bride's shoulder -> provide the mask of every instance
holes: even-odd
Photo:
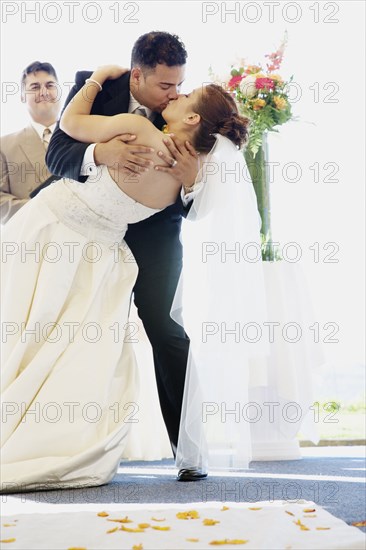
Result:
[[[131,125],[135,127],[141,132],[152,135],[160,132],[147,117],[141,116],[134,114],[129,114],[127,115],[123,115],[130,117]]]
[[[106,125],[110,132],[116,135],[128,133],[135,134],[140,138],[151,138],[157,130],[151,122],[147,118],[133,114],[127,113],[120,113],[122,114],[117,114],[111,117],[105,117],[103,122]]]
[[[153,148],[160,147],[160,148],[164,146],[163,141],[164,137],[166,137],[148,118],[140,116],[132,115],[135,118],[139,119],[138,122],[137,130],[139,134],[139,138],[147,145],[151,145]]]

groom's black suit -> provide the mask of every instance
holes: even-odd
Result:
[[[125,239],[135,258],[139,268],[139,273],[134,289],[134,300],[153,349],[156,378],[162,412],[171,442],[177,446],[182,400],[189,344],[189,340],[182,327],[174,322],[170,316],[170,310],[182,266],[182,246],[179,239],[182,217],[186,215],[180,196],[175,204],[141,222],[129,225]],[[85,151],[88,145],[76,141],[64,133],[58,125],[49,144],[46,159],[47,165],[52,174],[83,181],[88,178],[79,175]],[[129,81],[130,72],[117,79],[105,81],[103,89],[97,96],[92,107],[92,114],[111,115],[128,112],[130,97]],[[77,72],[76,83],[70,92],[65,104],[67,104],[82,86],[87,78],[91,76],[91,72]],[[154,125],[160,129],[165,122],[159,113],[154,120]]]

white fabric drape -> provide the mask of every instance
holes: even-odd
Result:
[[[172,307],[172,318],[182,323],[191,340],[176,462],[177,467],[203,467],[246,468],[251,458],[250,425],[242,412],[248,402],[249,359],[268,355],[268,346],[260,335],[260,330],[266,319],[266,302],[260,244],[260,216],[258,212],[255,191],[250,180],[243,155],[231,141],[217,134],[215,144],[208,156],[199,175],[203,184],[193,203],[183,230],[184,255],[183,272]]]

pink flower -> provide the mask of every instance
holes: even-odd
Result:
[[[268,78],[257,78],[255,84],[256,88],[259,89],[272,89],[275,87],[275,83],[272,79]]]
[[[265,56],[268,57],[272,63],[267,63],[267,68],[268,72],[272,72],[279,69],[281,65],[283,56],[283,52],[282,51],[279,51]]]
[[[240,83],[243,78],[243,75],[235,75],[237,76],[233,76],[228,83],[228,87],[231,89],[233,89],[237,87]]]
[[[277,70],[280,68],[283,58],[287,42],[287,30],[284,35],[283,39],[278,50],[270,54],[265,55],[270,61],[270,63],[267,63],[267,68],[268,72],[272,72]]]

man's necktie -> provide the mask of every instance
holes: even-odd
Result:
[[[145,108],[141,106],[137,108],[136,108],[133,113],[134,114],[145,117],[147,117],[147,113]]]
[[[51,137],[51,131],[49,128],[45,128],[43,132],[43,136],[42,139],[45,150],[47,150]]]

